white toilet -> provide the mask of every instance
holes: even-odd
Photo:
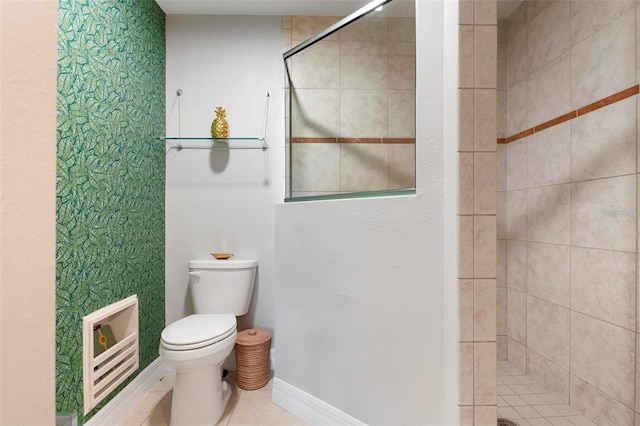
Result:
[[[233,349],[236,339],[236,317],[247,313],[250,305],[258,260],[212,260],[189,260],[189,284],[195,313],[169,325],[162,331],[159,353],[164,362],[176,371],[171,412],[171,426],[200,425],[212,426],[216,424],[221,417],[231,394],[227,383],[222,381],[222,365]]]

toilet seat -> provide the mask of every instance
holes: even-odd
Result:
[[[236,333],[236,316],[227,314],[194,314],[181,319],[169,325],[162,331],[161,338],[161,346],[170,350],[183,351],[199,349],[219,342]]]

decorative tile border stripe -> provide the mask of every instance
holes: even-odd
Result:
[[[506,144],[520,139],[533,134],[578,117],[589,113],[640,93],[640,85],[636,85],[629,88],[604,98],[586,106],[573,111],[548,121],[506,138],[497,138],[497,144]]]
[[[363,143],[400,144],[415,144],[415,138],[336,138],[316,137],[318,138],[310,137],[296,137],[291,140],[292,143],[341,143],[348,144],[346,143],[356,144]]]

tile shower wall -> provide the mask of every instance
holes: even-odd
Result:
[[[459,2],[459,143],[458,150],[459,172],[458,227],[459,244],[458,263],[459,331],[458,335],[459,349],[459,425],[487,426],[496,424],[496,333],[497,329],[496,304],[496,144],[497,74],[496,70],[498,29],[496,2],[488,0]]]
[[[367,17],[352,24],[293,57],[290,70],[294,89],[293,135],[315,141],[310,143],[296,142],[292,148],[292,196],[298,196],[377,190],[414,188],[415,182],[415,18],[381,18]],[[284,20],[285,45],[294,46],[315,35],[340,19],[336,17],[295,16]],[[396,143],[335,143],[336,138],[394,138]],[[303,115],[304,111],[313,111],[311,115]],[[322,137],[333,141],[324,143]]]
[[[497,309],[498,359],[508,359],[598,425],[633,425],[640,409],[636,380],[638,331],[637,320],[637,148],[638,94],[590,113],[502,146],[498,145],[497,172],[497,259]],[[499,21],[498,100],[498,137],[508,137],[630,87],[638,84],[638,1],[526,1],[505,21]]]
[[[164,132],[165,108],[164,101],[165,83],[164,14],[154,1],[146,0],[123,2],[114,1],[92,2],[60,1],[59,5],[57,192],[56,411],[78,411],[80,424],[95,413],[105,402],[83,418],[82,365],[82,316],[135,293],[139,297],[140,346],[140,371],[157,358],[159,336],[164,324],[164,197],[165,163],[164,146],[157,138]]]

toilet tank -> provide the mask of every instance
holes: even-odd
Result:
[[[237,316],[246,314],[249,308],[253,292],[258,260],[242,260],[238,259],[220,260],[210,259],[212,260],[189,260],[189,286],[195,314],[231,314]]]

